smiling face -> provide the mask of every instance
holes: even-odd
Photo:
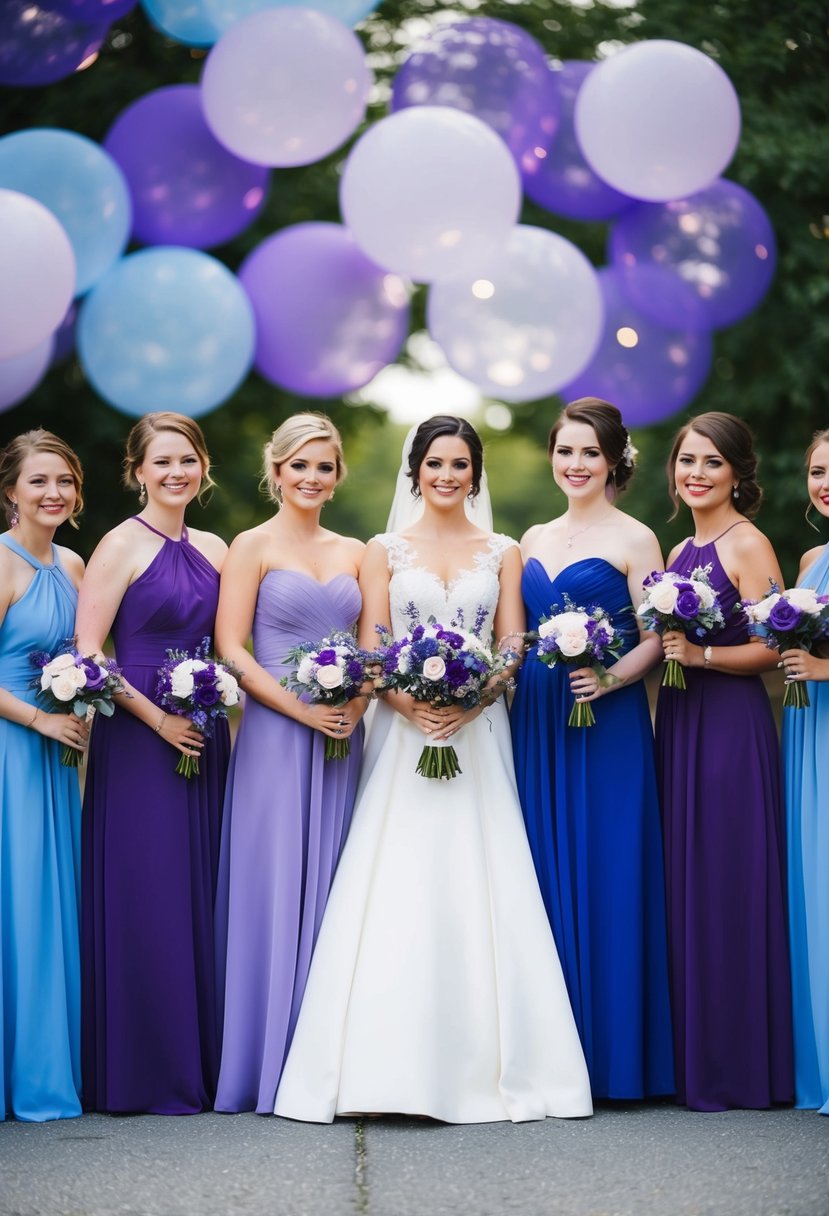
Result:
[[[674,475],[677,493],[683,502],[694,510],[706,510],[721,507],[730,501],[738,480],[731,465],[724,458],[711,440],[691,429],[687,432],[678,450],[674,467]]]
[[[807,488],[811,502],[822,515],[829,517],[829,441],[824,441],[816,445],[810,457],[807,475]]]
[[[610,472],[610,466],[600,447],[594,428],[586,423],[566,420],[559,428],[556,436],[551,458],[552,471],[556,483],[569,499],[587,501],[604,495]]]
[[[8,496],[10,500],[16,503],[21,523],[31,523],[54,528],[71,517],[77,498],[77,486],[71,469],[67,462],[56,453],[45,451],[34,451],[22,461],[17,479]]]
[[[438,436],[430,445],[418,469],[418,487],[424,501],[442,509],[459,502],[463,503],[472,488],[473,476],[473,465],[469,447],[464,439],[456,435]]]
[[[332,443],[324,439],[315,439],[306,442],[274,469],[274,484],[281,488],[283,508],[287,503],[301,510],[318,509],[331,498],[338,481],[337,451]]]
[[[204,473],[204,468],[197,452],[187,437],[175,431],[162,430],[157,432],[147,445],[141,465],[135,469],[135,478],[146,487],[148,502],[165,507],[186,505],[198,494]]]

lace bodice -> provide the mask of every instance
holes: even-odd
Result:
[[[431,615],[441,624],[473,629],[479,608],[486,609],[486,616],[479,635],[485,640],[491,635],[499,594],[499,576],[504,553],[517,543],[503,534],[491,534],[482,548],[476,553],[473,567],[462,571],[447,585],[432,571],[416,563],[416,554],[410,543],[398,533],[384,533],[375,538],[386,548],[391,576],[389,590],[392,633],[398,639],[411,630],[413,622],[408,606],[414,605],[418,620],[425,623]]]

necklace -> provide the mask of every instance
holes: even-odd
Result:
[[[586,525],[566,535],[566,549],[572,549],[574,539],[589,530],[595,525],[605,523],[609,517],[604,518],[592,521]]]

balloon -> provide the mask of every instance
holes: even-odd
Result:
[[[6,360],[0,361],[0,411],[7,409],[21,401],[34,390],[43,378],[50,364],[55,339],[50,335],[31,350]]]
[[[392,89],[392,110],[419,105],[450,106],[477,117],[493,128],[506,141],[519,167],[531,168],[557,131],[560,108],[559,96],[543,48],[534,38],[513,23],[482,17],[433,28],[398,70]]]
[[[222,263],[200,251],[175,247],[158,247],[133,253],[116,264],[93,289],[82,305],[76,334],[81,364],[97,392],[113,406],[136,417],[151,409],[170,409],[196,417],[218,406],[235,390],[250,368],[255,343],[255,326],[251,306],[237,279]]]
[[[51,362],[53,366],[66,362],[75,353],[76,339],[76,327],[79,309],[79,303],[76,299],[70,306],[63,320],[53,334],[54,344],[51,356]]]
[[[342,216],[366,254],[379,264],[423,283],[469,268],[504,242],[517,218],[521,200],[520,182],[514,160],[502,140],[481,120],[447,107],[412,107],[382,119],[367,130],[351,150],[341,178],[340,197]]]
[[[575,130],[583,154],[596,173],[615,189],[636,198],[658,202],[681,197],[708,186],[727,166],[735,152],[740,135],[740,109],[737,95],[727,75],[710,57],[689,46],[665,39],[635,43],[598,65],[580,88],[575,107]]]
[[[256,368],[268,379],[292,391],[322,397],[342,395],[365,385],[382,367],[395,359],[408,331],[409,311],[407,294],[403,281],[367,260],[346,228],[330,223],[308,223],[286,228],[261,243],[240,266],[239,277],[252,302],[257,324]]]
[[[126,248],[131,228],[131,203],[126,181],[118,165],[98,144],[87,138],[69,131],[49,127],[13,133],[0,139],[0,186],[26,194],[40,201],[59,219],[71,241],[76,263],[76,294],[82,294],[105,273]]]
[[[581,371],[593,354],[602,332],[602,302],[595,271],[582,252],[560,235],[527,225],[514,228],[504,249],[481,266],[478,273],[442,280],[431,287],[427,309],[429,331],[442,348],[451,366],[490,395],[506,401],[527,401],[548,395]]]
[[[152,24],[163,33],[172,39],[186,45],[199,47],[212,45],[219,36],[219,31],[207,15],[205,7],[205,0],[141,0],[141,6]]]
[[[540,206],[556,214],[574,219],[602,221],[610,218],[632,204],[632,198],[615,190],[594,173],[585,160],[575,136],[573,113],[578,92],[585,77],[594,69],[595,65],[580,61],[567,61],[551,73],[560,99],[560,119],[558,131],[552,143],[548,140],[523,169],[524,190],[527,196]]]
[[[57,218],[37,200],[20,193],[0,188],[0,360],[12,358],[31,350],[55,331],[65,315],[75,291],[75,260],[69,237]]]
[[[64,79],[99,50],[108,31],[108,26],[104,21],[91,25],[80,22],[34,0],[3,0],[2,17],[0,21],[0,85],[40,86]]]
[[[222,34],[233,24],[244,17],[267,8],[288,7],[295,7],[298,0],[202,0],[206,15]],[[337,19],[346,25],[353,27],[377,7],[378,0],[316,0],[308,7]]]
[[[49,8],[75,20],[86,23],[103,23],[110,24],[124,16],[137,6],[138,0],[48,0]]]
[[[158,89],[143,96],[123,111],[108,132],[103,145],[125,173],[132,194],[134,210],[133,238],[147,244],[178,244],[205,249],[236,237],[257,218],[266,200],[270,177],[269,170],[235,157],[217,141],[205,123],[198,86],[184,84]]]
[[[560,390],[565,399],[594,395],[613,402],[621,411],[628,426],[642,426],[667,418],[689,404],[708,378],[713,356],[713,342],[710,332],[696,332],[665,328],[644,317],[629,301],[621,282],[622,278],[641,277],[640,289],[659,290],[659,279],[669,273],[657,267],[636,267],[626,273],[614,268],[603,268],[598,275],[605,308],[605,322],[603,336],[594,357],[585,369]]]
[[[342,23],[324,13],[292,7],[256,12],[232,25],[209,54],[202,75],[202,98],[206,120],[217,139],[234,154],[258,164],[276,166],[306,165],[320,159],[341,145],[361,123],[372,79],[360,41]]]
[[[776,244],[770,220],[755,196],[738,184],[722,179],[706,189],[684,199],[658,204],[640,202],[619,218],[610,235],[609,248],[612,263],[625,267],[653,264],[672,269],[692,290],[695,312],[690,316],[666,302],[641,293],[631,295],[632,302],[647,316],[666,325],[684,325],[694,329],[719,328],[733,324],[752,311],[766,294],[775,272]],[[633,278],[631,289],[635,294],[640,280]]]

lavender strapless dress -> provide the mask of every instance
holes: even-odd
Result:
[[[121,706],[109,720],[98,715],[93,728],[83,809],[82,1020],[83,1098],[87,1109],[116,1112],[195,1113],[211,1106],[218,1063],[213,920],[222,799],[229,752],[227,722],[219,722],[214,737],[205,744],[198,776],[188,780],[174,772],[180,753]],[[156,558],[124,594],[112,631],[117,659],[130,683],[154,701],[158,670],[169,648],[191,650],[213,632],[218,595],[219,573],[185,535],[179,542],[166,538]]]
[[[216,1110],[272,1113],[279,1080],[295,1026],[324,909],[351,817],[362,751],[362,723],[352,735],[350,756],[342,760],[324,760],[325,736],[248,696],[230,767],[223,825],[216,928],[218,964],[225,972],[220,988],[224,998],[224,1030]],[[291,648],[304,641],[318,641],[331,632],[350,628],[360,613],[361,599],[356,579],[343,573],[323,585],[299,571],[272,570],[262,579],[253,624],[255,659],[278,680],[289,668],[284,659]]]

